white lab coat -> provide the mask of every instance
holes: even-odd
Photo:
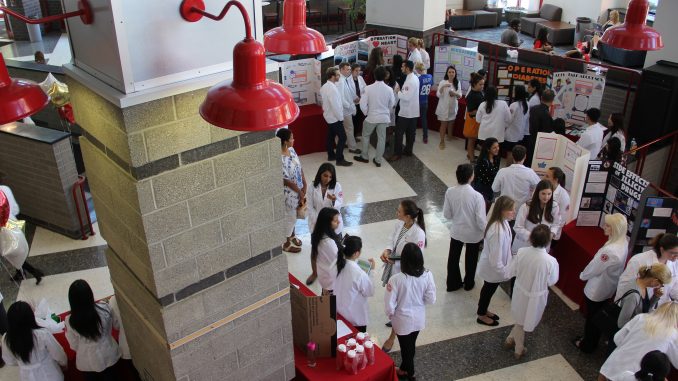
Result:
[[[342,104],[343,116],[346,117],[355,114],[356,110],[354,102],[355,96],[355,92],[351,95],[348,83],[350,77],[352,76],[344,77],[342,74],[340,79],[337,83],[337,87],[339,88],[339,92],[341,96]]]
[[[346,265],[338,275],[335,281],[333,292],[336,297],[337,312],[355,326],[364,326],[368,325],[368,313],[369,309],[368,298],[374,296],[374,287],[369,275],[354,261],[348,259]]]
[[[112,328],[119,329],[120,325],[111,310],[111,307],[105,303],[97,303],[97,311],[101,320],[102,333],[99,339],[95,341],[83,337],[70,326],[70,315],[66,319],[66,338],[72,350],[76,352],[76,368],[81,371],[97,372],[101,372],[117,363],[121,355],[120,350],[118,345],[112,336]]]
[[[527,125],[529,118],[529,108],[527,113],[523,112],[522,102],[517,101],[510,104],[509,109],[511,114],[511,118],[505,133],[505,140],[513,143],[520,142],[523,138],[525,134],[525,126]]]
[[[541,179],[532,169],[522,164],[513,164],[507,167],[501,168],[498,172],[492,185],[493,192],[508,196],[515,201],[515,205],[521,205],[527,201],[531,196],[534,189]]]
[[[415,243],[421,250],[423,255],[426,238],[425,233],[416,222],[411,226],[402,239],[398,243],[397,247],[394,247],[399,234],[404,225],[404,222],[399,220],[396,224],[395,228],[387,245],[386,249],[388,249],[397,256],[399,257],[404,247],[407,243]],[[394,275],[400,272],[401,265],[400,264],[400,260],[396,260],[393,266],[392,273],[390,274]]]
[[[419,97],[419,91],[420,85],[418,77],[413,73],[408,74],[401,90],[398,94],[398,98],[400,102],[400,107],[398,115],[399,117],[410,118],[417,118],[420,116]]]
[[[380,123],[391,123],[391,113],[392,115],[396,103],[395,96],[393,89],[387,85],[382,81],[376,81],[376,82],[366,87],[365,92],[361,98],[360,103],[361,110],[366,116],[365,121],[375,124]]]
[[[602,146],[603,136],[606,129],[600,123],[596,123],[593,125],[589,125],[586,129],[582,134],[576,144],[581,147],[588,150],[592,159],[596,158],[599,154]]]
[[[477,111],[476,120],[479,124],[478,139],[481,140],[485,140],[491,137],[496,138],[501,144],[505,139],[505,132],[511,120],[511,113],[506,102],[502,100],[496,100],[491,113],[486,113],[486,102],[481,103]]]
[[[638,314],[615,334],[614,339],[617,347],[607,359],[601,368],[600,373],[606,377],[611,378],[615,375],[624,371],[637,372],[640,368],[640,362],[643,356],[647,353],[654,350],[659,350],[667,355],[674,368],[678,366],[678,330],[674,329],[672,334],[666,335],[658,335],[651,337],[645,330],[645,326],[648,314]]]
[[[409,60],[413,62],[416,65],[417,62],[422,62],[423,64],[423,59],[421,54],[417,47],[414,50],[410,51],[407,57],[407,60]]]
[[[636,254],[631,257],[626,265],[625,269],[620,276],[615,296],[615,300],[621,297],[625,291],[632,287],[629,283],[634,283],[637,278],[639,269],[643,266],[650,266],[659,262],[656,252],[653,249],[645,252]],[[670,284],[664,286],[664,293],[658,302],[661,304],[672,299],[678,301],[678,261],[667,261],[667,265],[672,275],[672,279]],[[648,287],[648,295],[651,297],[654,291]]]
[[[601,150],[602,152],[602,149],[612,137],[615,137],[619,139],[621,144],[621,148],[622,152],[626,152],[626,139],[624,134],[622,131],[618,131],[614,134],[610,133],[605,134],[602,141]]]
[[[121,318],[119,308],[117,303],[117,299],[114,295],[109,301],[110,306],[115,319],[119,322],[119,332],[118,343],[121,353],[121,357],[127,360],[131,360],[131,354],[128,342],[126,338],[125,330]]]
[[[426,71],[428,71],[430,67],[430,56],[428,52],[423,48],[418,48],[418,50],[422,58],[422,62],[424,65]]]
[[[437,88],[436,94],[439,99],[438,103],[436,107],[435,113],[439,121],[455,121],[458,110],[458,97],[462,96],[460,89],[456,89],[453,83],[447,80],[442,80],[439,84]],[[443,88],[445,84],[450,84],[450,86]],[[449,95],[451,91],[453,95]]]
[[[528,220],[527,217],[529,210],[529,205],[526,203],[522,204],[517,213],[514,226],[515,236],[512,247],[512,251],[515,255],[520,248],[528,247],[530,246],[529,237],[533,229],[539,224],[543,224],[549,227],[552,233],[556,234],[562,227],[560,219],[559,205],[554,200],[552,210],[553,222],[548,222],[543,214],[540,222],[536,224]],[[550,248],[550,244],[546,249],[548,251]]]
[[[507,272],[509,277],[516,277],[515,285],[512,297],[511,306],[512,315],[516,323],[523,326],[524,331],[532,332],[540,321],[546,306],[550,287],[558,281],[559,271],[559,265],[555,258],[549,255],[545,248],[526,247],[520,249],[516,257],[511,261]]]
[[[601,302],[606,300],[613,296],[616,290],[617,285],[625,263],[628,251],[628,244],[626,239],[612,243],[607,243],[599,249],[590,262],[580,274],[580,279],[587,282],[584,291],[587,298],[596,302]]]
[[[319,212],[325,207],[335,208],[339,213],[343,204],[343,192],[340,183],[336,182],[334,190],[329,188],[326,191],[325,197],[323,197],[320,183],[316,188],[312,186],[308,187],[306,198],[307,202],[307,214],[309,231],[312,232],[315,226]],[[334,233],[341,234],[343,230],[343,218],[342,220],[341,212],[338,217],[339,219],[339,226]],[[328,194],[332,194],[336,196],[334,203],[327,197]]]
[[[449,229],[451,238],[466,243],[475,243],[480,242],[483,238],[485,228],[487,224],[486,213],[486,205],[483,196],[478,192],[469,184],[465,184],[448,188],[445,194],[443,210],[443,214],[446,219],[450,220]]]
[[[337,123],[335,122],[343,121],[344,117],[343,110],[342,95],[340,91],[340,86],[331,81],[327,81],[320,89],[320,93],[322,102],[323,116],[325,120],[328,124]]]
[[[420,331],[424,329],[426,320],[425,305],[434,304],[436,300],[436,288],[433,276],[430,271],[426,270],[421,276],[416,277],[400,273],[393,276],[389,279],[384,297],[385,307],[385,312],[392,324],[393,329],[397,335],[406,335],[416,331]]]
[[[51,333],[46,329],[37,329],[33,331],[33,338],[34,346],[30,356],[30,363],[25,363],[11,352],[6,343],[6,335],[2,342],[2,358],[7,365],[19,366],[19,372],[21,381],[60,381],[64,380],[64,376],[59,365],[63,366],[67,366],[67,357],[63,349]]]
[[[15,219],[16,221],[17,217],[16,216],[20,213],[20,209],[18,204],[11,190],[8,186],[0,185],[0,191],[4,193],[7,199],[10,209],[10,218]]]
[[[513,258],[511,251],[511,245],[512,235],[510,226],[507,219],[503,221],[495,223],[488,229],[487,234],[484,239],[484,244],[479,261],[477,269],[478,276],[485,281],[492,283],[500,283],[509,280],[508,271],[508,267]]]
[[[567,191],[561,186],[557,184],[557,188],[553,192],[553,200],[558,203],[560,215],[560,220],[561,224],[555,238],[556,240],[560,239],[562,231],[562,227],[568,222],[567,219],[569,211],[570,201],[570,197]]]
[[[318,243],[318,252],[316,262],[318,276],[318,280],[322,288],[326,290],[334,290],[334,283],[337,276],[337,269],[336,264],[338,253],[338,248],[335,241],[326,236]]]
[[[628,371],[624,371],[614,376],[609,378],[610,381],[638,381],[638,380],[635,376],[635,372]]]

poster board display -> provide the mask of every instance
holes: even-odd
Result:
[[[332,295],[310,296],[305,296],[293,283],[290,287],[290,299],[292,315],[293,343],[303,351],[306,351],[306,345],[310,340],[318,344],[318,356],[323,357],[334,357],[336,352],[337,340],[336,305],[336,296]]]
[[[585,125],[585,112],[590,108],[596,108],[600,109],[605,85],[605,79],[599,76],[570,72],[558,72],[553,74],[552,87],[555,94],[555,99],[553,103],[554,117],[563,119],[567,122],[578,125]]]
[[[311,104],[319,104],[321,81],[321,62],[313,58],[304,59],[286,62],[282,64],[282,73],[283,85],[292,92],[295,101],[299,106]]]
[[[656,235],[662,233],[671,233],[675,234],[678,229],[678,200],[670,197],[661,197],[654,195],[645,195],[640,201],[640,206],[637,213],[638,218],[636,226],[632,234],[633,247],[631,249],[633,254],[646,251],[651,249],[649,242]]]
[[[347,62],[350,64],[356,63],[358,59],[358,55],[359,41],[353,41],[348,43],[340,45],[334,48],[334,65],[338,65],[343,62]]]
[[[604,167],[602,161],[598,160],[588,162],[584,188],[581,196],[580,205],[577,217],[577,226],[599,226],[605,205],[605,194],[610,174],[609,168]]]
[[[584,184],[580,179],[583,178],[587,170],[587,165],[590,155],[588,151],[578,146],[565,136],[552,133],[538,133],[535,147],[535,151],[532,168],[540,177],[544,176],[549,167],[558,167],[562,169],[566,176],[566,183],[565,188],[570,195],[571,203],[566,222],[570,222],[577,215],[578,207],[578,203]]]
[[[457,76],[461,84],[461,88],[464,93],[468,90],[469,86],[470,74],[478,71],[483,68],[484,56],[475,49],[446,45],[448,46],[440,46],[436,47],[433,73],[433,80],[436,85],[444,79],[446,68],[451,65],[454,65],[457,71]]]
[[[511,101],[513,96],[513,87],[515,86],[524,85],[526,88],[529,81],[534,78],[538,79],[543,85],[550,86],[551,80],[551,70],[547,68],[543,68],[529,65],[505,64],[501,64],[497,66],[497,89],[499,98],[507,101]]]
[[[401,55],[405,61],[407,57],[407,37],[399,35],[382,35],[378,36],[373,36],[363,40],[359,43],[358,50],[358,63],[365,66],[370,51],[376,47],[380,47],[384,54],[384,59],[385,65],[391,65],[393,62],[393,56],[397,55]]]

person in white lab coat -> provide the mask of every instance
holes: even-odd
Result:
[[[603,137],[606,130],[598,121],[601,113],[599,109],[595,108],[590,108],[584,113],[586,114],[585,121],[588,126],[582,134],[576,144],[581,147],[589,151],[592,159],[598,157],[602,147]]]
[[[515,163],[499,170],[492,185],[492,190],[500,195],[506,195],[515,201],[517,206],[524,204],[530,198],[535,187],[540,180],[539,176],[530,168],[523,165],[526,155],[526,148],[522,145],[515,145],[512,150],[512,155]]]
[[[351,84],[352,80],[351,71],[351,65],[347,62],[343,62],[339,64],[340,79],[336,84],[339,89],[342,101],[343,117],[343,125],[346,136],[346,144],[348,147],[350,153],[361,153],[357,148],[357,144],[354,134],[354,129],[353,116],[356,112],[356,102],[359,101],[359,95],[357,98],[355,92],[351,90]]]
[[[388,285],[388,280],[394,275],[400,273],[401,269],[401,254],[403,249],[407,243],[414,243],[423,251],[426,244],[426,231],[423,211],[411,200],[404,200],[400,204],[397,210],[397,217],[398,221],[388,242],[387,247],[383,252],[380,259],[385,264],[381,279],[384,286]],[[392,330],[390,337],[384,343],[382,349],[387,352],[392,348],[396,337],[395,331]],[[391,327],[391,322],[386,324]]]
[[[621,147],[621,151],[624,152],[626,151],[626,132],[624,126],[624,115],[620,113],[613,113],[609,116],[607,126],[607,130],[603,138],[602,147],[604,147],[611,138],[615,137],[619,139]]]
[[[514,100],[509,107],[511,118],[505,133],[505,140],[502,146],[502,151],[507,152],[507,161],[508,165],[513,164],[512,151],[513,147],[521,142],[526,134],[529,135],[529,106],[527,100],[527,91],[523,85],[514,86]]]
[[[512,296],[511,307],[512,316],[516,322],[504,344],[506,348],[513,348],[515,358],[519,359],[528,351],[524,346],[525,332],[532,332],[540,322],[548,300],[549,287],[553,285],[558,281],[559,271],[559,265],[555,258],[549,255],[546,249],[550,242],[552,235],[550,228],[545,225],[537,225],[532,231],[529,238],[532,246],[521,248],[518,253],[509,265],[507,272],[508,277],[516,277],[515,286]]]
[[[501,196],[496,200],[485,231],[484,244],[478,265],[478,276],[484,280],[479,299],[477,313],[477,323],[490,326],[498,326],[499,316],[487,310],[492,297],[501,283],[510,280],[507,271],[512,258],[511,247],[512,233],[508,222],[515,217],[515,202],[507,196]]]
[[[437,118],[440,122],[439,134],[440,138],[439,149],[445,149],[445,139],[446,135],[452,136],[452,130],[458,110],[458,101],[462,96],[460,84],[457,75],[456,68],[452,65],[447,67],[444,78],[438,85],[436,93],[439,100],[435,112]]]
[[[580,279],[587,282],[584,291],[584,300],[587,308],[587,312],[584,335],[574,340],[574,345],[584,353],[592,353],[597,347],[601,334],[594,322],[594,315],[607,304],[607,300],[614,295],[619,278],[622,272],[628,253],[628,242],[626,237],[627,227],[626,217],[620,213],[605,214],[603,230],[608,239],[606,243],[599,249],[592,259],[580,274]]]
[[[414,37],[410,37],[408,40],[408,47],[407,45],[408,51],[407,60],[413,62],[413,65],[419,62],[423,63],[423,59],[421,54],[418,48],[419,43],[418,39]]]
[[[615,299],[619,299],[624,292],[622,291],[630,288],[629,284],[633,284],[641,267],[650,266],[655,263],[662,263],[667,265],[671,271],[672,276],[672,280],[670,284],[664,286],[664,294],[660,300],[660,304],[671,300],[678,300],[678,237],[671,233],[660,233],[649,242],[653,249],[642,253],[636,254],[630,258],[623,273],[621,274],[617,288]]]
[[[396,103],[393,89],[385,83],[386,76],[388,72],[384,67],[380,66],[374,70],[374,83],[366,87],[365,92],[360,101],[360,107],[366,115],[363,125],[362,136],[362,152],[360,156],[353,156],[357,162],[369,163],[369,148],[371,135],[376,129],[377,139],[376,154],[373,159],[373,163],[379,168],[383,160],[383,156],[385,148],[386,132],[391,120],[391,115]]]
[[[397,97],[399,100],[399,107],[395,132],[395,140],[394,155],[387,160],[391,162],[399,160],[402,154],[409,156],[413,156],[413,147],[416,133],[417,121],[420,116],[419,100],[420,86],[419,79],[414,73],[414,63],[410,59],[402,63],[402,72],[406,77],[403,86],[397,92]],[[404,150],[402,144],[403,135],[405,135],[406,142]]]
[[[671,282],[672,278],[670,270],[665,264],[656,263],[651,266],[640,268],[636,281],[629,290],[623,290],[624,292],[618,303],[621,308],[617,322],[617,327],[621,328],[639,313],[647,313],[656,309],[658,305],[659,300],[663,294],[662,286]],[[614,341],[612,340],[610,354],[615,348]]]
[[[2,358],[8,365],[19,366],[20,381],[64,381],[64,376],[60,367],[67,367],[67,357],[63,349],[51,333],[46,329],[42,329],[37,325],[33,311],[30,305],[23,301],[17,301],[10,306],[8,313],[8,330],[2,341]]]
[[[462,286],[468,291],[474,288],[479,249],[487,223],[485,201],[482,195],[471,186],[474,176],[474,170],[471,164],[459,164],[456,170],[456,177],[459,185],[448,188],[445,194],[443,209],[443,215],[449,221],[450,239],[447,267],[447,277],[446,286],[448,292],[459,290]],[[462,250],[466,245],[465,256],[465,275],[462,281],[459,265]]]
[[[420,247],[413,243],[407,243],[403,249],[402,254],[402,272],[393,276],[388,282],[384,298],[386,315],[390,318],[401,348],[401,365],[396,370],[399,377],[407,377],[410,381],[415,379],[414,361],[416,342],[419,332],[425,328],[426,317],[425,312],[425,306],[436,302],[436,287],[432,273],[424,268],[424,259]]]
[[[373,258],[368,259],[370,266],[369,273],[362,269],[356,262],[361,255],[362,241],[360,237],[347,235],[343,240],[343,250],[337,261],[337,276],[334,286],[334,295],[336,295],[336,300],[337,312],[350,322],[359,332],[366,332],[367,325],[369,320],[368,313],[369,309],[368,298],[374,296],[374,287],[370,276],[376,265]]]
[[[559,207],[552,197],[553,193],[552,187],[550,181],[542,180],[537,185],[530,201],[521,205],[518,211],[514,227],[515,233],[515,238],[512,245],[512,251],[515,255],[519,249],[530,245],[529,239],[531,231],[538,225],[541,224],[548,226],[551,230],[552,234],[551,239],[553,239],[561,227]],[[550,248],[550,241],[547,247],[547,252]]]
[[[422,63],[424,64],[425,70],[427,72],[430,68],[430,56],[425,47],[425,43],[423,39],[419,39],[417,40],[418,44],[417,43],[418,50],[422,58]]]
[[[320,210],[313,230],[311,234],[311,264],[315,263],[315,269],[320,285],[322,289],[331,292],[333,290],[337,272],[337,258],[341,248],[340,237],[336,232],[339,226],[339,211],[330,207],[325,207]],[[305,282],[310,285],[315,279],[312,274]]]
[[[348,80],[349,90],[354,97],[355,105],[355,112],[352,116],[353,122],[353,126],[357,129],[362,123],[365,117],[365,115],[360,105],[360,101],[364,95],[366,87],[366,83],[362,75],[362,66],[354,62],[351,66],[351,74]],[[361,139],[355,139],[358,141]]]
[[[326,72],[326,83],[321,87],[320,92],[322,102],[323,116],[328,126],[328,132],[326,142],[326,148],[328,156],[328,161],[336,161],[336,164],[342,166],[350,166],[353,162],[349,162],[344,159],[343,151],[347,138],[343,123],[344,118],[342,98],[343,98],[337,83],[341,79],[341,75],[339,71],[336,67],[329,67]],[[335,138],[338,138],[335,151]]]
[[[112,328],[119,329],[119,323],[112,312],[111,307],[106,303],[95,303],[92,291],[88,283],[83,280],[76,280],[70,285],[68,295],[71,313],[66,319],[66,338],[71,348],[76,354],[76,368],[83,373],[87,381],[102,380],[111,381],[119,379],[115,367],[121,356],[120,350],[118,345],[112,336]]]
[[[640,369],[641,358],[647,353],[654,350],[659,350],[667,355],[673,367],[678,367],[678,302],[663,303],[657,310],[648,314],[639,314],[626,324],[614,337],[617,347],[603,364],[600,370],[599,381],[614,380],[613,376],[627,371],[636,372]]]
[[[490,86],[485,91],[485,100],[478,108],[476,115],[476,121],[479,123],[478,140],[484,140],[492,137],[496,138],[499,143],[503,143],[505,139],[505,132],[511,120],[511,113],[506,102],[502,100],[498,100],[497,88]]]
[[[628,371],[624,371],[610,378],[613,381],[666,381],[668,376],[671,371],[671,364],[667,355],[658,350],[653,350],[644,355],[640,362],[640,369],[636,372]]]
[[[570,203],[570,197],[566,189],[564,188],[566,183],[566,176],[562,169],[558,167],[551,167],[545,172],[544,179],[549,181],[552,185],[554,190],[553,193],[553,198],[557,205],[558,203],[561,223],[561,227],[553,240],[559,240],[562,232],[562,228],[567,222]],[[556,245],[554,241],[552,245]]]

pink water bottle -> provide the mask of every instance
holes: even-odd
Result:
[[[356,361],[358,364],[358,370],[363,370],[367,365],[367,359],[365,355],[365,351],[363,346],[361,345],[357,345],[356,348]]]
[[[349,350],[347,353],[346,370],[348,373],[354,375],[358,373],[358,363],[356,359],[356,352],[353,350]]]
[[[308,367],[312,368],[316,367],[317,363],[316,361],[317,355],[317,345],[316,343],[311,341],[307,343],[307,363]]]
[[[366,341],[364,345],[366,358],[369,365],[374,365],[375,361],[375,357],[374,346],[373,342],[368,340],[369,341]]]
[[[361,332],[359,332],[358,334],[357,332],[356,339],[357,345],[363,345],[366,339],[365,336],[365,334]]]
[[[336,365],[336,370],[341,370],[341,369],[346,366],[344,365],[346,358],[347,349],[345,344],[341,344],[337,346]]]

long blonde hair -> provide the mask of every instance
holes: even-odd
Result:
[[[649,314],[645,320],[644,331],[651,337],[656,337],[660,336],[669,337],[674,334],[675,334],[678,329],[678,302],[667,302],[661,305],[653,312]]]
[[[610,12],[609,17],[609,21],[613,24],[611,25],[616,25],[620,23],[620,16],[618,11],[614,10]]]
[[[515,206],[514,200],[509,197],[504,195],[496,199],[493,209],[485,229],[485,235],[487,235],[487,231],[496,223],[501,224],[502,222],[502,215],[504,211],[509,210],[513,210]]]
[[[611,229],[610,235],[606,244],[622,243],[626,244],[626,234],[628,225],[626,218],[623,214],[619,213],[605,215],[605,223],[609,225]]]
[[[656,279],[663,285],[671,283],[672,275],[670,270],[667,265],[660,263],[656,263],[649,266],[644,266],[639,269],[638,274],[638,278],[644,279],[647,278],[652,278]]]

